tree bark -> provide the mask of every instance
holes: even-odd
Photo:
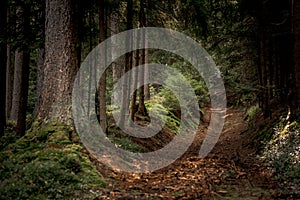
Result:
[[[0,136],[1,138],[4,134],[4,130],[6,122],[5,108],[6,92],[6,69],[7,43],[6,22],[7,2],[6,0],[2,0],[0,3]]]
[[[15,51],[14,64],[14,76],[13,81],[14,79],[13,90],[13,94],[11,110],[10,117],[11,119],[16,121],[18,117],[18,112],[19,112],[18,108],[21,96],[21,85],[22,69],[24,58],[24,51],[19,48]]]
[[[125,125],[125,120],[129,114],[130,113],[127,113],[129,104],[127,104],[129,101],[129,81],[131,80],[125,78],[123,83],[122,92],[122,101],[120,111],[120,118],[118,123],[119,127],[123,128]],[[127,0],[127,24],[126,29],[128,30],[132,29],[133,15],[133,1],[131,0]],[[129,71],[131,67],[132,53],[130,52],[125,54],[125,68],[124,73],[128,72]],[[128,34],[125,43],[126,41],[126,48],[130,49],[130,47],[132,44],[132,39],[130,36],[130,34]]]
[[[145,101],[150,100],[150,85],[147,83],[149,79],[149,70],[147,66],[147,65],[145,66],[144,75],[144,80],[146,84],[144,85],[144,89]],[[141,5],[141,9],[142,8],[144,9],[142,14],[143,16],[142,16],[143,26],[146,27],[147,25],[147,8],[149,7],[148,2],[148,0],[145,0],[144,3],[145,6]],[[148,57],[148,46],[147,35],[145,38],[145,64],[149,64]]]
[[[142,69],[139,72],[139,80],[142,86],[141,87],[139,91],[139,104],[138,108],[137,115],[142,116],[147,116],[148,114],[145,105],[145,89],[144,85],[145,71],[146,70]],[[140,8],[139,19],[140,23],[144,28],[146,21],[144,9],[144,6],[142,1],[140,1]],[[146,60],[145,61],[146,56],[145,52],[145,48],[141,50],[141,65],[144,65]],[[145,31],[144,33],[143,31],[141,41],[142,39],[142,46],[145,47],[146,38]]]
[[[266,25],[265,23],[266,9],[265,2],[261,2],[260,24],[259,37],[260,47],[259,53],[260,63],[261,81],[262,93],[261,97],[262,103],[262,108],[264,115],[265,118],[269,117],[270,113],[269,109],[269,105],[268,86],[268,79],[266,57],[266,34],[264,30]]]
[[[134,122],[134,118],[135,114],[137,111],[136,101],[137,99],[137,90],[135,90],[132,95],[130,109],[130,113],[131,123]],[[133,88],[135,88],[137,87],[138,77],[138,69],[136,68],[135,73],[132,74]],[[140,55],[139,50],[136,50],[135,55],[135,67],[139,66],[140,60]],[[140,39],[138,35],[137,38],[138,43]]]
[[[16,11],[16,15],[17,19],[16,26],[17,37],[22,41],[19,43],[15,53],[14,77],[13,96],[11,114],[11,119],[17,121],[17,134],[21,136],[25,134],[26,126],[26,117],[27,103],[28,93],[30,56],[28,44],[29,44],[29,27],[30,29],[29,20],[29,7],[23,1],[19,1],[17,5]]]
[[[73,123],[71,112],[71,107],[72,89],[78,66],[77,62],[76,47],[76,32],[74,27],[74,23],[72,15],[72,7],[71,0],[46,0],[46,13],[45,36],[45,51],[44,74],[43,88],[40,100],[40,106],[37,118],[37,120],[46,121],[54,121],[63,123],[71,126]]]
[[[6,69],[6,116],[8,119],[10,118],[10,114],[12,105],[12,101],[13,85],[13,69],[11,61],[11,47],[8,43],[7,48],[7,59],[6,64],[7,62]]]
[[[38,113],[39,108],[40,104],[41,95],[43,87],[44,75],[44,66],[45,50],[44,48],[40,48],[38,51],[37,66],[37,75],[36,92],[36,101],[34,113],[34,115],[35,117]]]
[[[149,70],[147,65],[145,66],[144,75],[145,76],[144,79],[146,80],[144,80],[146,84],[144,86],[145,101],[150,100],[150,85],[147,83],[149,79]],[[145,50],[145,64],[148,64],[148,49],[146,49]],[[147,39],[145,42],[146,44],[146,48],[147,48]]]
[[[14,69],[11,60],[12,58],[11,53],[12,53],[10,44],[7,44],[7,56],[6,81],[6,118],[9,119],[10,119],[10,114],[12,105],[13,91],[13,85]],[[9,27],[10,22],[10,18],[11,18],[10,14],[10,10],[8,7],[7,12],[7,31],[9,35],[10,29],[10,25]]]
[[[260,34],[260,60],[262,79],[262,100],[264,116],[265,118],[269,117],[269,104],[268,87],[268,83],[267,68],[266,64],[265,47],[265,34],[266,33],[262,32]]]
[[[99,113],[100,125],[103,131],[103,132],[107,133],[107,126],[106,107],[106,72],[104,72],[100,78],[99,85]],[[99,24],[100,34],[99,41],[100,43],[104,41],[106,38],[106,22],[105,13],[104,4],[103,0],[99,0],[100,7],[99,10]],[[106,54],[105,59],[107,55],[107,50],[106,52]]]
[[[20,89],[21,87],[20,99],[18,109],[17,126],[16,130],[18,135],[22,136],[25,135],[26,127],[26,116],[28,97],[29,77],[29,70],[30,58],[30,54],[28,49],[25,49],[23,55],[23,61],[21,78],[21,82],[20,83],[21,85]]]
[[[294,109],[298,116],[299,112],[300,102],[300,2],[296,0],[294,1],[293,2],[293,23],[294,43],[294,51],[293,58],[294,62],[295,80],[295,94],[296,92],[294,103],[295,101],[295,105],[293,109]]]
[[[119,18],[119,14],[116,12],[112,12],[110,15],[110,31],[111,29],[110,35],[112,36],[119,33],[119,23],[118,25]],[[123,69],[121,64],[120,61],[115,60],[112,64],[113,81],[113,85],[115,85],[120,78],[121,78]],[[122,96],[122,94],[118,93],[114,93],[113,99],[114,97],[114,102],[118,102],[119,98],[120,100]],[[112,38],[112,42],[114,46],[115,45],[117,41]],[[111,53],[112,58],[113,57],[115,57],[115,53],[113,50]],[[114,89],[115,91],[115,86]]]

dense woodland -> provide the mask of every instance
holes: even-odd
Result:
[[[73,0],[1,0],[0,5],[0,132],[0,161],[0,199],[66,199],[70,198],[89,199],[122,198],[129,199],[142,197],[132,196],[130,188],[116,190],[122,196],[110,196],[114,190],[110,186],[112,174],[85,150],[76,133],[72,115],[72,96],[73,84],[81,65],[87,56],[97,45],[113,35],[136,28],[151,27],[162,27],[182,32],[201,44],[213,58],[221,73],[226,90],[228,108],[234,108],[242,113],[239,123],[246,124],[246,128],[235,132],[251,139],[251,147],[255,148],[255,155],[260,155],[274,172],[271,179],[275,181],[278,192],[258,199],[298,198],[300,194],[300,136],[299,132],[300,78],[300,1],[290,0],[172,0],[91,0],[87,1]],[[200,108],[201,121],[205,124],[209,118],[210,99],[208,89],[201,75],[195,71],[187,60],[169,52],[152,49],[138,49],[122,56],[112,63],[101,77],[98,85],[89,85],[96,88],[95,101],[98,121],[109,139],[121,148],[136,152],[145,152],[159,149],[163,144],[168,143],[177,132],[181,121],[180,102],[168,88],[155,84],[144,84],[131,95],[127,92],[112,94],[116,83],[127,72],[140,65],[148,63],[157,63],[167,65],[181,72],[194,89]],[[139,140],[133,137],[127,137],[118,127],[130,127],[132,122],[144,126],[150,122],[149,110],[158,116],[163,112],[167,119],[164,129],[157,139]],[[225,198],[231,190],[227,188],[214,186],[222,183],[214,181],[209,190],[216,192],[216,196],[209,192],[205,194],[204,186],[178,194],[172,191],[177,198]],[[147,70],[140,70],[124,81],[123,85],[144,83],[149,75]],[[156,197],[150,192],[137,187],[139,194],[148,194],[145,199],[152,198],[156,199],[173,198],[170,192],[155,191]],[[166,75],[166,82],[172,85],[178,84],[179,79]],[[126,175],[118,175],[122,183],[132,179]],[[134,38],[145,44],[147,40],[142,35]],[[120,120],[116,122],[113,117],[113,113],[120,113]],[[195,196],[197,190],[202,191],[203,195]],[[209,160],[206,164],[219,167]],[[174,181],[172,187],[182,183]],[[112,105],[112,98],[119,104]],[[131,99],[127,106],[125,99]],[[273,150],[280,147],[281,152]],[[124,120],[129,117],[133,122]]]

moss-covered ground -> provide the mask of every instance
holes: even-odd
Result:
[[[5,137],[1,138],[0,145],[0,199],[12,200],[23,199],[94,199],[101,188],[105,186],[105,182],[103,178],[91,161],[83,146],[73,131],[66,126],[60,124],[50,123],[41,125],[36,124],[28,131],[24,137],[19,137],[15,135],[13,129],[8,129]]]

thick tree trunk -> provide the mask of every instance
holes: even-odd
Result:
[[[39,111],[37,118],[39,120],[48,121],[46,120],[61,122],[71,126],[73,123],[71,111],[71,107],[72,89],[78,66],[77,62],[76,47],[76,34],[72,17],[72,7],[71,0],[46,0],[46,13],[45,36],[45,51],[44,74],[43,89],[41,94]]]
[[[6,68],[7,44],[6,35],[7,37],[6,30],[6,20],[7,2],[6,0],[2,0],[0,3],[0,136],[1,138],[4,134],[4,129],[6,122],[5,108],[6,92]]]

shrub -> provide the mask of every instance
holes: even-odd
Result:
[[[290,122],[286,119],[282,119],[274,128],[274,133],[272,138],[266,145],[262,153],[262,158],[266,161],[268,166],[274,170],[276,177],[280,182],[283,187],[283,192],[296,195],[300,195],[300,135],[299,131],[300,125],[296,122]]]

